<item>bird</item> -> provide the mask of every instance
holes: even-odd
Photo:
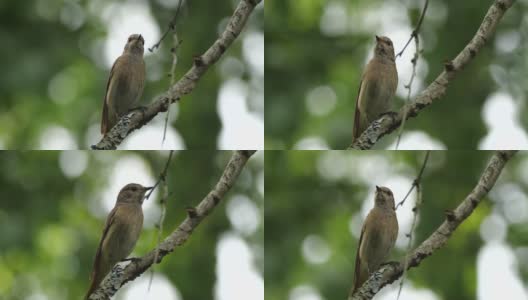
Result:
[[[375,204],[367,216],[363,225],[356,254],[353,287],[350,292],[350,296],[368,279],[371,274],[377,270],[380,266],[388,257],[392,248],[393,248],[398,234],[398,223],[395,211],[395,206],[393,193],[389,188],[376,186],[375,199]]]
[[[91,276],[91,283],[84,300],[89,299],[90,295],[94,292],[102,281],[111,270],[116,263],[126,258],[132,251],[140,235],[143,224],[143,214],[141,206],[145,197],[145,193],[154,187],[145,187],[139,184],[131,183],[123,187],[118,194],[115,206],[109,214],[106,220],[101,238],[96,253]]]
[[[393,44],[389,37],[383,36],[380,37],[376,35],[376,45],[374,51],[374,56],[367,65],[362,75],[358,93],[356,100],[356,104],[353,131],[353,142],[366,130],[369,125],[381,115],[390,111],[391,107],[391,101],[395,93],[398,82],[398,76],[395,61],[395,56]]]
[[[120,118],[131,110],[139,101],[143,92],[145,80],[145,64],[143,59],[144,47],[144,38],[139,34],[133,34],[129,36],[122,55],[117,58],[112,67],[107,84],[103,104],[101,127],[101,134],[106,135],[116,124]]]

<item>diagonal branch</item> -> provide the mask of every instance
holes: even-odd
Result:
[[[401,277],[403,270],[418,266],[422,260],[433,254],[437,250],[445,245],[449,238],[460,224],[467,218],[468,218],[477,206],[493,187],[506,164],[513,156],[518,151],[497,151],[491,158],[476,185],[473,189],[459,205],[454,211],[446,211],[446,219],[424,242],[408,255],[400,262],[391,263],[386,265],[374,273],[348,300],[362,300],[371,299],[386,285],[391,283]]]
[[[135,110],[122,117],[106,136],[103,137],[96,145],[92,145],[92,149],[97,150],[109,150],[116,149],[119,144],[133,131],[140,128],[154,118],[158,113],[167,111],[169,106],[173,103],[179,100],[183,96],[192,92],[201,78],[211,66],[217,62],[225,51],[230,47],[241,32],[245,25],[255,6],[261,2],[261,0],[240,0],[240,1],[224,31],[221,35],[207,51],[202,55],[194,58],[192,67],[183,77],[143,110]]]
[[[96,291],[92,295],[90,299],[94,300],[109,299],[127,282],[133,280],[139,276],[155,263],[160,263],[166,255],[175,250],[175,248],[182,245],[188,240],[192,233],[205,217],[210,214],[236,182],[238,177],[248,160],[255,152],[254,150],[244,150],[234,152],[221,177],[215,186],[201,202],[190,212],[188,210],[188,217],[159,245],[144,256],[133,261],[125,267],[115,266],[111,272]],[[157,260],[154,259],[157,255]]]
[[[504,14],[513,4],[516,0],[495,0],[489,9],[475,35],[472,39],[458,55],[451,61],[444,63],[444,71],[424,90],[420,93],[412,103],[407,103],[395,114],[387,114],[370,124],[370,125],[353,144],[349,146],[349,149],[370,149],[380,139],[385,135],[390,133],[397,129],[404,117],[407,119],[415,117],[425,108],[432,104],[435,100],[439,99],[445,95],[448,85],[455,77],[457,73],[463,69],[481,50],[488,40],[490,40]]]

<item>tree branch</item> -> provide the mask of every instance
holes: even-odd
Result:
[[[109,299],[127,282],[135,279],[147,270],[152,264],[161,262],[163,258],[177,247],[183,245],[189,238],[192,233],[205,217],[211,213],[235,183],[239,175],[243,169],[247,161],[255,152],[254,150],[244,150],[234,152],[223,173],[216,185],[200,203],[188,213],[187,218],[161,243],[156,248],[140,258],[134,260],[123,268],[117,264],[113,269],[100,286],[92,295],[90,299],[94,300]],[[154,260],[157,255],[157,261]]]
[[[135,110],[124,116],[117,123],[96,145],[92,145],[92,149],[97,150],[109,150],[116,149],[119,144],[133,131],[140,128],[154,118],[158,113],[167,111],[169,106],[178,100],[183,96],[192,92],[198,82],[210,67],[219,60],[222,55],[232,44],[241,32],[245,25],[255,6],[261,2],[261,0],[241,0],[234,12],[226,28],[222,34],[214,43],[203,55],[194,57],[191,69],[175,84],[170,87],[169,90],[157,98],[143,110]]]
[[[351,300],[363,300],[370,299],[382,289],[386,285],[391,283],[399,278],[402,274],[404,269],[408,269],[418,266],[422,260],[433,254],[437,250],[445,245],[450,237],[456,229],[465,219],[469,217],[474,210],[481,201],[493,187],[506,164],[517,151],[497,151],[491,158],[476,185],[466,198],[461,202],[455,210],[451,211],[446,211],[446,220],[419,246],[411,253],[406,256],[400,263],[396,262],[385,265],[377,271],[348,299]]]
[[[386,114],[381,117],[370,125],[353,144],[349,146],[349,149],[369,149],[380,139],[385,135],[390,133],[397,129],[404,117],[408,119],[412,117],[416,117],[422,110],[430,105],[436,100],[444,96],[446,92],[448,84],[454,79],[455,75],[465,67],[480,51],[488,40],[490,40],[495,31],[498,24],[504,14],[513,4],[516,0],[495,0],[485,16],[476,34],[460,53],[456,56],[454,60],[444,63],[444,71],[424,90],[420,93],[412,103],[407,103],[395,114]]]

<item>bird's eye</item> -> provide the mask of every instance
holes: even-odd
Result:
[[[129,42],[133,39],[130,38],[128,38],[128,42]]]
[[[130,189],[133,191],[137,191],[137,188],[135,186]]]

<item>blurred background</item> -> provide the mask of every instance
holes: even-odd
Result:
[[[345,299],[352,285],[355,255],[362,224],[373,205],[375,185],[387,186],[394,192],[396,202],[401,201],[419,172],[425,152],[409,151],[390,152],[386,151],[267,151],[265,171],[266,192],[265,279],[266,288],[265,299],[312,300]],[[468,219],[458,227],[445,246],[407,273],[400,299],[410,300],[469,299],[489,300],[504,299],[528,299],[528,171],[528,153],[519,153],[507,164],[495,186]],[[436,151],[431,153],[422,179],[423,203],[420,209],[413,248],[427,238],[445,219],[444,210],[455,208],[474,187],[493,153],[484,151]],[[399,235],[390,260],[401,260],[406,252],[412,217],[416,196],[414,191],[402,207],[398,208]],[[374,299],[396,299],[399,280],[383,289]]]
[[[0,299],[52,300],[81,299],[89,285],[89,276],[106,217],[114,205],[119,191],[126,183],[135,182],[147,186],[155,183],[168,158],[169,151],[144,152],[122,151],[106,152],[58,151],[35,151],[25,152],[3,151],[0,155],[0,282]],[[163,299],[167,300],[196,299],[232,300],[237,299],[264,299],[263,264],[263,243],[264,227],[263,218],[264,196],[263,152],[258,152],[251,157],[234,186],[214,212],[203,221],[184,245],[165,257],[161,263],[155,266],[152,286],[148,292],[150,271],[121,288],[114,299]],[[185,207],[197,205],[217,183],[232,153],[228,151],[175,151],[167,176],[169,195],[162,235],[163,239],[174,230],[186,217]],[[142,233],[131,257],[140,257],[156,247],[158,233],[157,226],[161,211],[159,201],[162,189],[158,189],[143,205],[145,219]]]
[[[0,84],[0,149],[86,149],[100,140],[100,125],[105,88],[112,64],[122,52],[128,36],[133,33],[141,33],[145,39],[145,56],[147,79],[141,104],[146,105],[169,88],[173,41],[172,34],[168,35],[160,48],[151,54],[147,49],[157,42],[174,16],[180,0],[95,0],[91,1],[69,0],[0,1],[0,16],[3,20],[0,29],[0,38],[3,42],[0,51],[0,63],[3,69]],[[263,4],[255,9],[242,33],[224,55],[200,80],[195,90],[170,107],[170,118],[166,141],[162,144],[165,113],[160,114],[147,125],[131,134],[119,149],[263,149],[264,63]],[[178,49],[178,61],[175,73],[177,80],[192,66],[192,56],[204,53],[213,43],[225,27],[239,1],[182,1],[176,28],[178,38],[184,41]]]
[[[397,53],[402,49],[416,25],[425,2],[421,0],[384,1],[380,0],[319,0],[307,1],[285,0],[268,0],[266,4],[265,43],[266,104],[265,109],[265,149],[344,149],[351,143],[355,104],[362,72],[366,64],[373,54],[376,34],[391,37]],[[525,104],[528,84],[528,13],[528,0],[518,0],[506,13],[500,23],[494,36],[471,63],[450,83],[446,95],[406,123],[399,149],[483,149],[528,148],[528,110]],[[453,59],[473,37],[494,0],[473,0],[463,1],[431,1],[420,31],[420,46],[423,51],[417,65],[417,75],[412,86],[412,98],[439,75],[446,60]],[[393,110],[399,109],[406,99],[408,90],[403,87],[409,82],[412,71],[411,59],[415,51],[413,41],[402,56],[396,59],[399,81]],[[396,133],[385,137],[376,145],[377,149],[394,149]]]

